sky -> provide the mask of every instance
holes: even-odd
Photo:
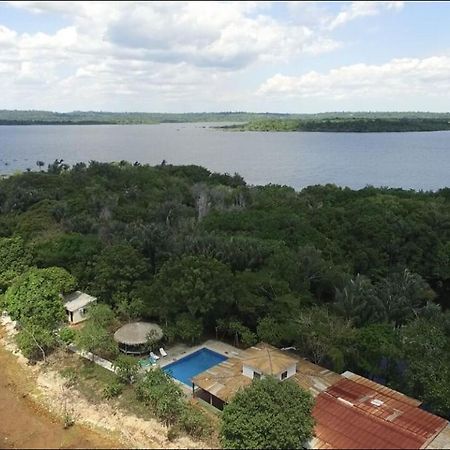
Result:
[[[425,111],[446,112],[450,110],[450,2],[279,2],[44,2],[0,2],[0,109],[39,109],[65,112],[73,110],[167,112],[240,111],[306,113],[333,111]]]

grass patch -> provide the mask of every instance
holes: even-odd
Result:
[[[117,375],[72,353],[60,352],[52,358],[51,366],[65,378],[67,387],[73,387],[77,390],[92,403],[99,403],[106,402],[120,409],[125,413],[134,415],[145,420],[155,419],[159,420],[152,408],[144,402],[138,400],[136,393],[136,383],[131,385],[122,383]],[[173,438],[189,433],[193,438],[200,439],[215,447],[218,445],[217,431],[219,427],[220,419],[216,412],[211,410],[207,411],[195,400],[186,400],[186,413],[172,430]],[[117,393],[115,388],[120,385],[121,389]]]

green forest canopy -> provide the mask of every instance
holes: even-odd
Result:
[[[411,127],[415,130],[420,130],[448,129],[449,113],[415,112],[332,112],[313,114],[263,113],[255,113],[239,111],[218,112],[178,113],[111,112],[97,111],[76,111],[64,113],[36,110],[0,110],[0,125],[73,124],[146,124],[169,123],[208,122],[230,122],[247,123],[243,129],[265,131],[343,131],[350,126],[350,131],[357,131],[356,127],[362,128],[358,131],[381,131],[385,127],[389,132],[393,127],[398,129],[393,131],[408,131]]]
[[[37,276],[51,277],[57,267],[64,269],[76,280],[77,288],[89,292],[120,315],[162,323],[169,339],[195,342],[205,337],[218,335],[248,346],[260,339],[277,346],[296,346],[304,356],[335,371],[350,370],[381,381],[425,402],[425,408],[450,418],[450,188],[431,193],[372,187],[356,190],[329,185],[308,187],[299,192],[285,185],[248,186],[239,175],[217,174],[197,166],[148,165],[94,162],[79,163],[70,168],[58,161],[45,172],[28,172],[0,180],[0,253],[7,264],[0,264],[0,288],[13,305],[23,279],[32,284]],[[45,274],[31,267],[50,268]]]

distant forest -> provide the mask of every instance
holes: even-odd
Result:
[[[273,118],[253,120],[248,123],[222,126],[218,128],[240,131],[286,131],[327,132],[398,132],[421,131],[437,131],[450,130],[450,117],[435,118],[425,117],[357,117],[339,116],[331,118],[295,119],[291,118],[287,119],[273,119]]]
[[[206,122],[237,122],[237,125],[226,125],[221,129],[232,129],[248,131],[335,131],[358,132],[397,131],[433,131],[450,129],[450,113],[410,112],[333,112],[314,114],[258,113],[241,112],[193,113],[148,113],[134,112],[118,113],[110,112],[78,111],[63,113],[34,110],[27,111],[9,110],[0,110],[0,125],[88,125],[111,124],[148,124],[171,123]]]

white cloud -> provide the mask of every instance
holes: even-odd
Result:
[[[188,103],[187,109],[194,109],[193,105],[232,100],[240,108],[240,101],[255,101],[254,86],[261,70],[265,73],[274,66],[281,72],[288,66],[291,72],[315,56],[333,52],[345,44],[334,40],[333,30],[355,19],[402,8],[404,2],[374,2],[348,3],[336,16],[326,4],[310,2],[275,3],[283,12],[274,13],[272,2],[83,2],[24,2],[9,3],[42,19],[43,31],[49,14],[63,16],[67,25],[55,32],[22,33],[2,25],[0,17],[0,79],[3,105],[57,109],[105,109],[122,102],[122,109],[163,110],[166,101]],[[290,96],[318,96],[322,91],[334,96],[348,95],[347,84],[360,92],[370,89],[362,80],[357,85],[343,67],[325,74],[311,72],[300,77],[290,77],[279,74],[269,79],[261,86],[259,93],[284,93]],[[348,70],[362,79],[367,70],[375,80],[375,66],[353,65]]]
[[[379,2],[375,1],[355,1],[345,8],[334,18],[329,22],[328,26],[330,30],[334,29],[360,17],[374,16],[379,14],[384,10],[394,10],[398,11],[402,9],[404,5],[404,1],[383,1]]]
[[[278,73],[264,82],[257,91],[259,95],[267,95],[291,97],[322,97],[332,99],[390,96],[402,97],[411,95],[434,96],[447,96],[450,91],[450,56],[443,55],[421,59],[415,58],[408,58],[394,59],[385,64],[378,65],[354,64],[333,69],[326,73],[320,73],[312,71],[300,76],[287,76]]]

